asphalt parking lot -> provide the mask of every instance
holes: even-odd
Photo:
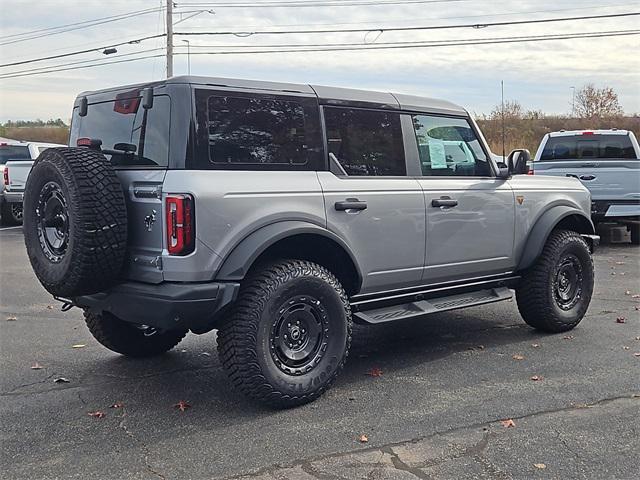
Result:
[[[232,388],[218,362],[214,334],[189,336],[171,353],[154,359],[130,360],[108,351],[91,338],[77,309],[64,313],[38,283],[28,264],[20,229],[0,229],[0,384],[1,460],[0,477],[8,479],[223,479],[227,478],[294,479],[604,478],[636,478],[640,469],[640,310],[640,248],[626,244],[604,245],[595,257],[597,279],[594,299],[585,320],[569,334],[548,335],[535,332],[521,321],[514,302],[506,302],[374,328],[358,328],[347,367],[333,388],[315,403],[291,410],[277,412],[252,403]],[[183,412],[173,406],[181,400],[191,406]],[[106,414],[102,419],[88,414],[98,410]],[[380,375],[367,374],[378,368]]]

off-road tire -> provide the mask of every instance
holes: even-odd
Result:
[[[581,321],[587,310],[592,296],[594,284],[594,268],[590,252],[587,244],[577,232],[562,230],[555,230],[550,235],[537,262],[524,274],[520,283],[516,289],[516,298],[519,311],[525,322],[529,325],[544,332],[557,333],[571,330]],[[561,280],[558,276],[559,269],[568,261],[574,262],[579,269],[578,281],[580,290],[578,294],[574,297],[575,305],[567,304],[563,309],[556,289]]]
[[[14,225],[22,225],[22,205],[17,203],[4,202],[2,206],[2,211],[0,212],[1,218],[1,224],[9,226]]]
[[[640,245],[640,225],[636,224],[629,226],[631,241],[632,245]]]
[[[38,157],[29,175],[24,195],[24,234],[27,251],[33,270],[45,289],[55,296],[68,297],[90,294],[105,290],[114,284],[120,273],[125,259],[127,239],[127,214],[124,196],[121,185],[110,162],[99,152],[86,148],[49,148]],[[50,203],[56,201],[62,206],[50,207],[59,213],[46,218]],[[61,248],[52,247],[59,243]]]
[[[94,338],[101,344],[110,350],[129,357],[144,358],[160,355],[172,349],[183,339],[187,332],[186,330],[155,331],[123,321],[108,312],[104,312],[100,314],[95,314],[85,310],[84,315],[86,324]]]
[[[289,408],[315,400],[329,388],[343,368],[351,344],[352,322],[350,305],[343,287],[334,275],[322,266],[308,261],[296,260],[284,260],[255,269],[243,282],[235,305],[228,318],[218,331],[218,350],[221,361],[233,384],[247,396],[277,408]],[[281,361],[283,355],[279,347],[274,347],[286,334],[276,336],[274,332],[280,327],[291,334],[284,322],[291,321],[295,325],[296,311],[287,308],[295,309],[296,301],[307,302],[312,306],[299,307],[313,313],[312,319],[323,326],[313,338],[322,345],[315,347],[321,351],[320,356],[309,360],[313,365],[298,368],[285,360]],[[307,327],[308,340],[311,336],[312,328]],[[314,304],[318,310],[313,310]]]

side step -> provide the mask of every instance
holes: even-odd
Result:
[[[512,298],[512,291],[505,287],[493,288],[453,295],[417,301],[405,304],[385,307],[354,313],[354,317],[359,320],[366,323],[375,324],[404,319],[414,318],[433,313],[442,312],[455,309],[491,303],[506,300]]]

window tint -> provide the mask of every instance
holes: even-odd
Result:
[[[396,113],[332,107],[324,109],[324,113],[327,135],[329,153],[333,154],[348,175],[361,176],[401,176],[406,175],[406,171],[402,133],[400,123],[400,115]]]
[[[29,150],[27,146],[0,145],[0,164],[3,165],[8,161],[17,160],[29,160],[31,159]]]
[[[86,116],[80,117],[76,108],[74,112],[70,140],[70,145],[76,145],[79,138],[101,139],[103,149],[111,152],[104,152],[115,166],[167,166],[169,151],[170,99],[167,95],[155,96],[152,109],[144,109],[141,104],[141,98],[128,93],[117,96],[115,101],[89,104]]]
[[[627,135],[606,135],[588,134],[585,135],[549,137],[545,145],[540,160],[547,160],[611,159],[637,159],[630,137]]]
[[[491,176],[492,172],[486,156],[474,131],[466,119],[421,115],[413,115],[413,123],[417,140],[422,173],[426,176]]]
[[[208,100],[208,125],[209,157],[211,162],[227,164],[305,164],[307,160],[306,152],[305,115],[303,106],[298,102],[275,99],[211,96]]]

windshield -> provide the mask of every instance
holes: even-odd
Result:
[[[19,160],[30,160],[31,158],[28,147],[27,146],[9,145],[0,145],[0,164],[3,165],[8,161]]]
[[[540,158],[541,161],[564,160],[607,159],[635,159],[637,158],[629,135],[615,135],[607,134],[603,135],[593,134],[580,134],[573,136],[567,136],[549,137]]]
[[[128,94],[119,94],[114,101],[89,104],[86,117],[79,116],[78,109],[74,109],[70,145],[77,145],[79,139],[92,139],[102,141],[101,147],[114,166],[162,166],[168,166],[169,144],[170,101],[167,95],[155,96],[152,109],[144,109],[141,104],[141,97]]]

